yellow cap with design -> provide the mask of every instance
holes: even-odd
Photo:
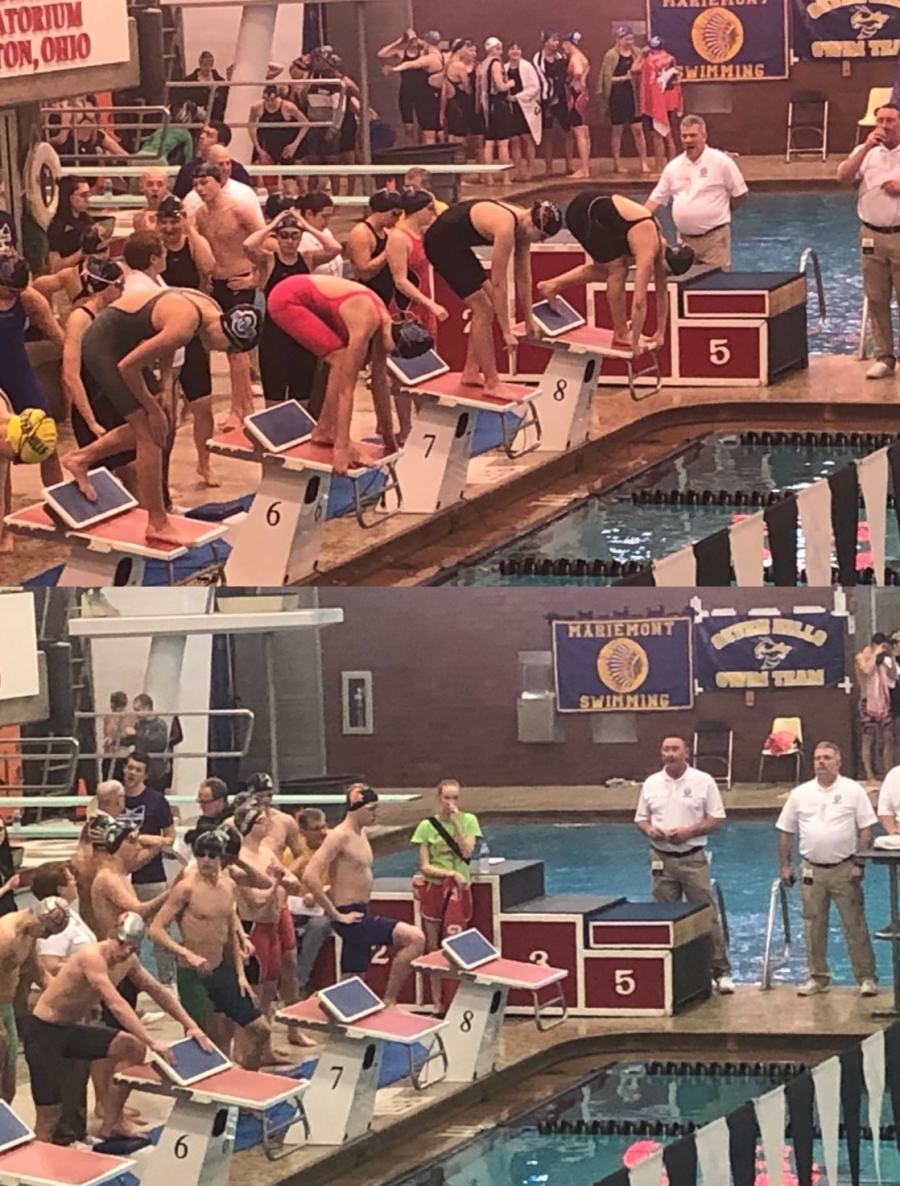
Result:
[[[56,451],[58,440],[57,425],[54,419],[40,409],[30,408],[10,417],[7,429],[7,441],[14,451],[19,461],[25,464],[40,464]]]

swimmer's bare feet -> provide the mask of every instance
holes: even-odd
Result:
[[[85,498],[92,502],[96,501],[97,497],[96,492],[88,477],[88,466],[79,450],[75,450],[60,456],[61,463],[75,481],[78,488]]]
[[[611,343],[612,348],[623,351],[632,352],[632,342],[630,338],[626,339],[621,339],[614,336]]]
[[[224,433],[243,426],[242,420],[233,413],[230,413],[228,417],[223,421],[217,424],[216,428],[218,432]]]
[[[568,175],[570,180],[578,180],[589,179],[590,173],[582,168]]]
[[[484,386],[484,379],[480,371],[464,369],[461,373],[460,378],[460,386],[476,387],[480,388]]]
[[[495,396],[499,395],[502,387],[502,382],[498,376],[489,381],[486,380],[483,384],[483,391],[486,396]]]
[[[206,487],[213,488],[217,488],[222,485],[221,480],[216,477],[212,472],[208,462],[205,466],[202,463],[197,466],[197,472],[203,483]]]
[[[147,544],[152,545],[165,544],[178,547],[190,547],[193,542],[192,537],[180,530],[167,516],[166,519],[158,523],[148,522],[145,538]]]
[[[264,1051],[261,1057],[261,1064],[265,1066],[268,1065],[294,1065],[295,1060],[293,1056],[272,1048]]]
[[[123,1116],[113,1125],[109,1126],[103,1123],[98,1130],[98,1137],[102,1140],[107,1140],[113,1137],[123,1137],[131,1139],[140,1139],[146,1136],[149,1129],[148,1125],[130,1120]]]
[[[403,435],[395,434],[392,424],[391,426],[382,427],[378,427],[377,430],[387,453],[391,454],[397,451],[405,440],[409,430]]]
[[[313,1039],[299,1030],[295,1025],[288,1030],[288,1041],[290,1045],[297,1047],[307,1048],[316,1046],[318,1044]]]

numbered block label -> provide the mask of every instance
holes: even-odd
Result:
[[[585,955],[584,963],[585,1005],[587,1009],[612,1013],[619,1012],[667,1015],[672,1012],[671,957],[668,953],[650,953],[629,951]]]
[[[682,378],[764,381],[767,374],[766,343],[766,323],[713,323],[681,322],[677,328],[679,348],[680,372]]]
[[[567,970],[568,975],[561,985],[566,1002],[573,1010],[578,1004],[578,964],[580,956],[579,938],[584,925],[582,916],[570,915],[529,916],[524,914],[500,917],[500,949],[504,958]],[[511,990],[509,997],[509,1007],[532,1007],[532,995],[521,990]]]
[[[415,925],[415,904],[410,892],[390,897],[375,893],[372,898],[370,906],[370,913],[402,922]],[[393,957],[393,949],[385,946],[374,949],[369,969],[365,976],[366,983],[380,998],[384,997]],[[417,1004],[417,977],[411,975],[405,983],[399,997],[399,1004]]]

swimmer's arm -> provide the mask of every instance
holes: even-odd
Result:
[[[654,281],[656,305],[656,326],[655,341],[659,347],[664,342],[669,310],[668,303],[668,275],[664,264],[662,251],[656,253],[654,264]]]
[[[259,143],[257,136],[257,131],[264,104],[260,101],[251,105],[248,116],[248,133],[254,150],[260,156],[266,156],[268,155]]]
[[[376,56],[382,59],[400,55],[400,46],[409,39],[405,33],[398,37],[392,42],[378,50]]]
[[[297,123],[299,125],[297,133],[295,137],[286,147],[285,151],[289,151],[292,156],[298,150],[301,143],[304,139],[309,128],[309,121],[306,117],[295,104],[285,101],[283,105],[283,110],[287,109],[288,121]]]
[[[260,229],[254,231],[243,241],[243,250],[252,263],[257,267],[269,270],[273,257],[273,252],[265,247],[267,240],[274,235],[283,215],[280,213],[276,218]]]
[[[387,262],[387,247],[380,253],[376,255],[371,254],[372,250],[371,233],[360,224],[350,232],[347,243],[347,253],[353,268],[354,276],[358,281],[364,281],[370,279],[380,272]]]
[[[243,861],[238,857],[228,870],[229,874],[236,885],[246,889],[268,890],[274,888],[275,882],[271,879]]]
[[[65,289],[65,278],[60,271],[34,278],[31,283],[31,287],[41,295],[48,299],[55,294]]]
[[[119,373],[135,397],[146,411],[158,408],[156,400],[147,387],[142,373],[145,368],[151,368],[158,361],[167,361],[170,366],[176,351],[187,344],[196,332],[198,316],[196,308],[190,300],[183,299],[177,302],[170,302],[171,307],[166,325],[152,337],[142,342],[118,363]]]
[[[568,288],[594,282],[603,282],[607,276],[607,266],[590,261],[568,271],[542,283],[539,290],[543,293],[556,295]]]
[[[632,350],[637,355],[640,345],[640,339],[646,319],[649,283],[654,271],[655,257],[651,257],[645,250],[636,257],[635,264],[633,299],[631,315]],[[657,294],[657,309],[659,313],[659,294]],[[663,286],[663,295],[665,295],[665,286]]]
[[[328,236],[316,229],[304,219],[301,219],[301,224],[305,233],[316,239],[319,244],[319,249],[314,251],[306,251],[302,253],[307,265],[311,270],[331,261],[341,254],[342,248],[339,242],[332,236]]]
[[[328,835],[322,845],[313,854],[304,872],[303,885],[313,897],[317,905],[321,906],[327,915],[333,920],[341,921],[342,917],[325,891],[322,880],[325,873],[344,848],[344,838],[340,832],[333,832]]]
[[[129,972],[129,979],[140,991],[144,992],[163,1010],[181,1026],[186,1036],[195,1036],[204,1048],[208,1048],[208,1040],[193,1020],[184,1009],[175,995],[161,984],[136,962],[134,970]]]
[[[388,264],[394,283],[395,288],[409,300],[419,304],[436,313],[439,306],[409,280],[408,273],[409,251],[407,245],[409,241],[406,236],[389,232],[386,253]]]
[[[162,946],[183,960],[186,964],[190,964],[193,954],[189,949],[180,944],[167,932],[172,923],[178,922],[189,903],[190,895],[190,887],[182,883],[171,890],[149,928],[149,935],[153,943]]]
[[[100,896],[104,897],[109,905],[115,907],[118,913],[136,912],[146,921],[153,917],[160,909],[168,896],[169,889],[146,902],[141,902],[131,888],[126,886],[115,877],[109,877],[102,879],[99,875],[94,886]]]
[[[69,256],[61,256],[58,252],[51,250],[48,251],[48,261],[51,272],[56,273],[70,267],[74,267],[84,259],[83,251],[79,248]]]
[[[137,867],[141,868],[163,852],[172,850],[174,842],[174,834],[171,838],[165,833],[159,836],[149,836],[141,835],[140,842],[143,850],[140,863]]]
[[[38,965],[44,977],[44,986],[51,979],[57,975],[65,962],[63,957],[51,955],[41,955],[37,957],[38,959]]]
[[[504,78],[502,63],[496,58],[491,67],[492,82],[497,91],[508,91],[512,89],[515,84],[513,80]]]
[[[149,1048],[153,1048],[156,1042],[143,1025],[135,1012],[112,983],[105,962],[99,955],[92,954],[84,957],[82,967],[85,978],[107,1008],[125,1030],[135,1036]]]
[[[507,280],[510,259],[514,248],[514,235],[512,227],[505,225],[505,219],[502,230],[496,231],[491,254],[491,282],[495,312],[502,333],[508,335],[510,331]],[[531,301],[530,292],[526,298],[530,312]]]
[[[429,53],[410,60],[405,60],[399,64],[391,68],[392,72],[401,73],[413,69],[421,69],[425,68],[436,60],[436,55]]]
[[[215,270],[215,257],[208,240],[199,232],[192,218],[187,216],[185,226],[186,235],[191,245],[193,260],[201,276],[201,282],[205,283]]]
[[[90,321],[84,316],[76,316],[77,310],[74,310],[67,323],[63,348],[61,374],[62,388],[70,411],[73,406],[77,409],[87,425],[96,435],[102,435],[102,430],[97,422],[81,377],[82,353],[82,339]],[[111,749],[112,738],[107,736],[104,727],[104,745]]]
[[[42,295],[30,285],[22,291],[21,300],[23,308],[30,322],[38,328],[50,342],[62,349],[64,345],[64,334],[46,297]]]
[[[532,314],[533,292],[530,246],[527,242],[516,242],[514,256],[514,281],[516,294],[523,311],[526,333],[530,336],[534,336],[537,332],[537,327]]]

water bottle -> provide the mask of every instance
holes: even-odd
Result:
[[[477,872],[480,874],[486,874],[490,872],[490,850],[486,841],[482,837],[479,847],[477,865]]]

